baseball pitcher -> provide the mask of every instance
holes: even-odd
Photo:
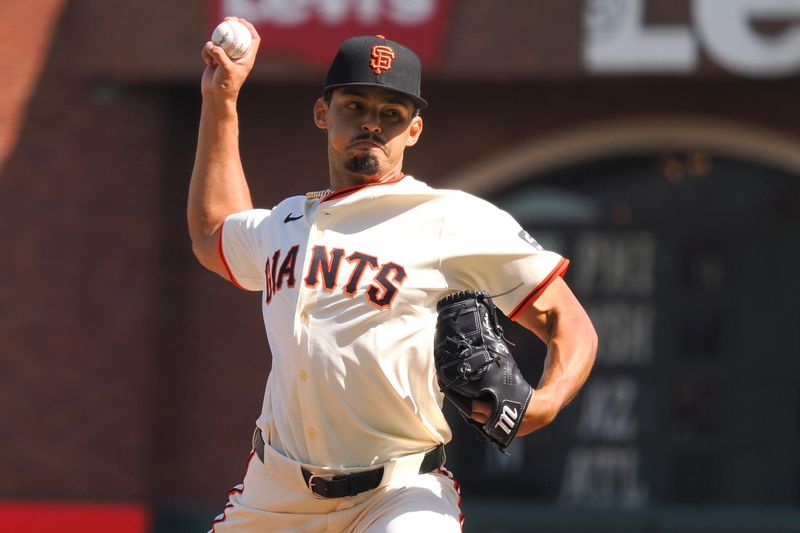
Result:
[[[436,189],[403,172],[403,153],[421,140],[426,102],[420,94],[421,62],[412,50],[381,35],[348,38],[333,55],[320,97],[313,105],[313,120],[327,135],[329,188],[289,197],[270,209],[253,208],[238,150],[237,96],[255,61],[260,37],[250,23],[237,18],[251,30],[252,44],[243,58],[233,61],[209,41],[203,49],[202,105],[197,152],[189,189],[188,224],[194,252],[201,264],[242,289],[259,292],[272,363],[245,478],[229,495],[229,502],[213,525],[212,532],[457,532],[462,526],[459,485],[445,467],[445,447],[452,435],[441,409],[445,398],[454,403],[465,418],[502,451],[512,440],[549,424],[582,386],[593,364],[597,340],[590,320],[562,278],[569,262],[565,258],[541,248],[510,215],[487,202],[460,191]],[[520,373],[497,320],[499,311],[526,327],[549,346],[544,371],[534,390]]]

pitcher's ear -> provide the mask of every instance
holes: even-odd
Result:
[[[409,132],[409,136],[406,141],[406,146],[409,147],[415,145],[419,139],[423,129],[423,121],[421,116],[415,116],[412,121]]]
[[[327,129],[327,121],[328,105],[323,98],[318,98],[315,103],[313,109],[314,122],[317,127],[321,129]]]

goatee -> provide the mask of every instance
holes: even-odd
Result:
[[[379,169],[379,163],[378,159],[368,152],[364,152],[364,153],[354,156],[345,162],[345,167],[347,170],[360,175],[372,176],[377,174]]]

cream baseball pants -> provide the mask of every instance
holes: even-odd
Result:
[[[243,482],[229,492],[229,501],[222,514],[215,519],[210,533],[262,533],[266,532],[307,533],[317,532],[346,533],[460,533],[462,520],[459,487],[449,472],[443,468],[427,474],[420,474],[404,466],[400,460],[397,464],[387,463],[383,480],[377,488],[349,497],[330,499],[319,499],[312,494],[301,473],[301,466],[310,470],[314,467],[293,461],[278,453],[267,444],[264,448],[264,462],[258,458],[255,451],[251,453]]]

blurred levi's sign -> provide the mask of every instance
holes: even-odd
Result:
[[[671,0],[587,0],[584,6],[586,37],[584,43],[584,61],[589,71],[595,73],[623,73],[652,72],[690,73],[701,69],[703,52],[717,66],[740,76],[759,78],[780,77],[794,75],[800,71],[800,0],[686,0],[682,3]],[[656,8],[663,13],[682,14],[686,22],[665,24],[648,22],[645,15]],[[688,4],[688,13],[681,13]]]
[[[210,0],[212,21],[214,25],[225,16],[237,16],[248,20],[256,27],[262,40],[262,53],[297,57],[319,67],[327,67],[342,42],[351,36],[380,34],[409,46],[420,56],[424,69],[439,65],[443,40],[451,15],[453,0]]]

